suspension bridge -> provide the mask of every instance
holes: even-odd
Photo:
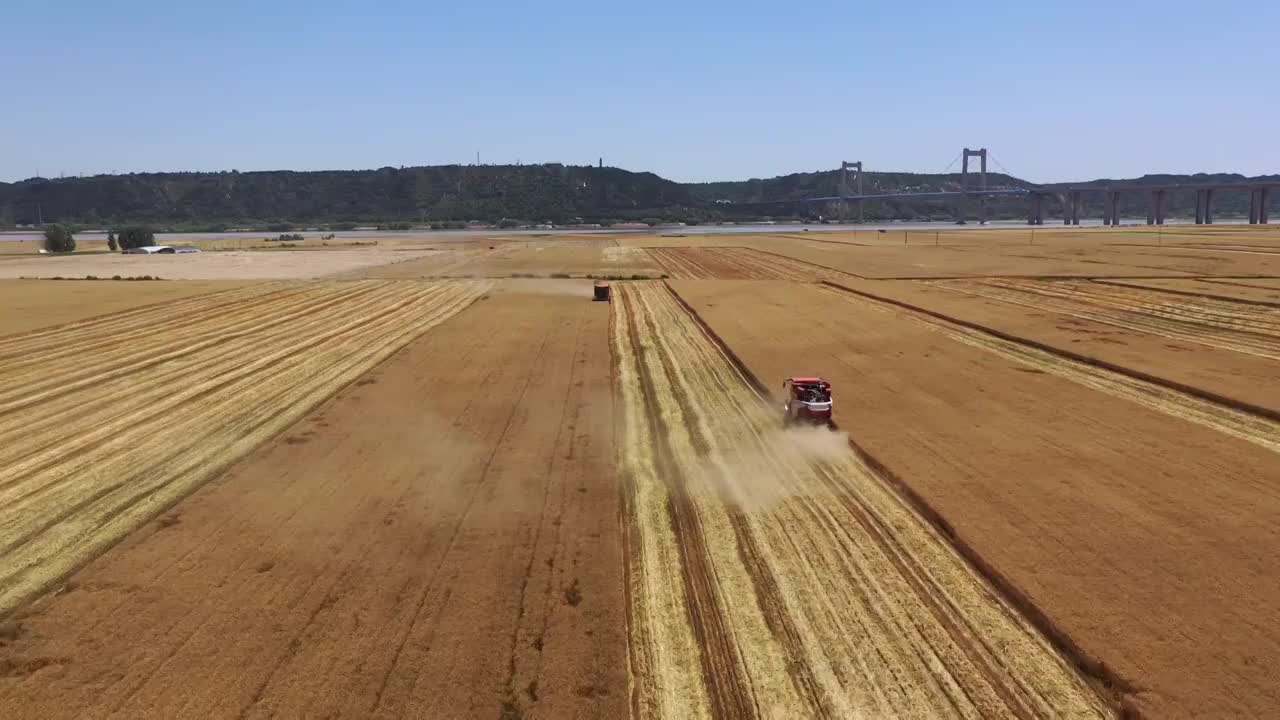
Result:
[[[1150,225],[1165,225],[1169,193],[1194,191],[1196,199],[1195,224],[1212,224],[1215,219],[1215,200],[1223,193],[1240,192],[1249,194],[1249,224],[1269,224],[1270,218],[1269,207],[1273,191],[1280,188],[1280,181],[1229,183],[1147,184],[1068,186],[1012,188],[988,188],[987,183],[988,159],[994,161],[987,148],[965,149],[955,159],[961,161],[960,190],[881,193],[863,192],[863,162],[841,162],[840,194],[832,196],[753,201],[739,204],[750,205],[836,203],[840,222],[863,222],[865,203],[875,201],[950,200],[955,202],[961,222],[965,222],[971,208],[976,207],[977,221],[986,223],[987,217],[986,199],[996,197],[1024,197],[1028,200],[1027,223],[1034,225],[1044,225],[1048,208],[1056,202],[1062,209],[1063,225],[1079,225],[1087,200],[1101,197],[1104,225],[1116,226],[1120,225],[1120,203],[1122,195],[1145,195],[1147,208],[1146,222]],[[970,169],[970,159],[977,160],[976,168]],[[954,159],[944,175],[956,163]],[[1006,175],[1012,175],[1001,166]]]

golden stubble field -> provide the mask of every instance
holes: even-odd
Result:
[[[992,229],[938,234],[934,246],[881,233],[499,238],[448,247],[251,252],[252,271],[207,252],[229,282],[3,281],[0,368],[0,713],[7,717],[216,715],[726,717],[1167,717],[1264,715],[1280,701],[1271,672],[1280,655],[1275,478],[1280,477],[1280,289],[1270,228],[1182,228],[1152,237],[1149,230],[1038,232],[1035,238]],[[785,376],[814,373],[834,381],[839,431],[782,429],[775,390]],[[589,302],[590,282],[562,277],[602,273],[671,279],[615,283],[613,304]],[[326,252],[371,253],[330,266],[307,258]]]

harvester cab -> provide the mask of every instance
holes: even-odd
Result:
[[[784,393],[784,427],[799,423],[830,426],[833,424],[833,403],[830,383],[818,377],[792,377],[785,380],[783,385]]]
[[[593,301],[600,301],[611,302],[611,292],[610,285],[604,281],[595,281],[593,289]]]

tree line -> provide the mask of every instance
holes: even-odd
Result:
[[[114,252],[129,249],[154,245],[155,239],[153,230],[143,226],[130,226],[117,230],[109,230],[107,241],[109,250]],[[68,253],[76,251],[76,244],[73,228],[67,225],[56,223],[44,227],[44,249],[51,253]]]

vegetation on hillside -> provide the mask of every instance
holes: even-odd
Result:
[[[603,217],[636,219],[655,215],[669,221],[702,212],[682,186],[649,173],[634,173],[618,169],[551,164],[516,166],[450,166],[378,169],[369,171],[172,173],[155,173],[58,179],[34,179],[0,186],[0,223],[31,224],[39,219],[102,226],[130,222],[170,226],[216,226],[218,230],[251,225],[285,233],[299,224],[367,225],[405,227],[405,223],[430,224],[475,220],[494,222],[507,218],[560,224]]]
[[[767,218],[832,218],[838,214],[837,203],[803,203],[802,198],[839,195],[841,174],[836,170],[741,181],[681,184],[654,175],[606,167],[549,164],[512,166],[443,166],[377,169],[368,171],[169,173],[152,173],[0,183],[0,227],[48,222],[102,227],[138,222],[169,229],[218,232],[241,226],[285,233],[305,225],[324,225],[331,230],[348,230],[361,225],[404,230],[412,227],[459,228],[472,221],[513,226],[530,223],[645,223],[739,221]],[[866,173],[862,188],[867,194],[961,190],[960,174]],[[866,202],[865,219],[955,219],[957,207],[952,199]],[[1152,176],[1131,180],[1100,180],[1073,185],[1123,185],[1139,183],[1245,182],[1240,175]],[[1016,197],[988,200],[991,218],[1017,218],[1026,215],[1026,202]],[[1245,193],[1220,193],[1216,205],[1220,215],[1244,214],[1248,202]],[[1194,210],[1194,193],[1182,190],[1169,196],[1169,214],[1187,216]],[[1035,185],[1001,173],[989,173],[986,179],[990,188],[1029,188]],[[1143,216],[1147,199],[1132,193],[1122,198],[1122,213]],[[1101,213],[1100,201],[1091,200],[1085,211],[1093,217]],[[1049,215],[1061,213],[1057,202],[1050,202]]]

